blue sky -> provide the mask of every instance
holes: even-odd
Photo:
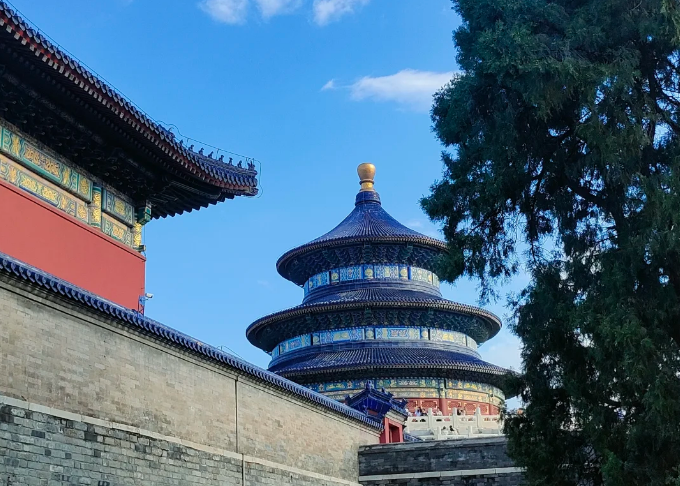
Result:
[[[433,135],[428,112],[432,93],[449,79],[456,68],[452,31],[460,23],[448,0],[73,0],[11,0],[14,6],[51,38],[91,68],[159,122],[175,125],[181,134],[230,151],[256,158],[261,164],[261,195],[252,199],[242,198],[170,219],[152,221],[145,229],[147,252],[147,290],[155,295],[147,306],[147,315],[211,344],[224,345],[251,362],[266,367],[269,356],[247,343],[244,330],[257,317],[301,303],[302,290],[278,275],[274,264],[281,254],[330,230],[351,211],[358,184],[356,165],[369,160],[377,166],[376,187],[387,210],[402,223],[433,237],[439,233],[421,211],[418,201],[441,174],[440,145]],[[519,369],[519,343],[506,329],[479,350],[486,360]],[[477,284],[461,281],[454,286],[443,284],[443,296],[459,302],[477,304]],[[507,322],[507,311],[501,302],[486,306]],[[508,287],[518,289],[526,282],[521,278]]]

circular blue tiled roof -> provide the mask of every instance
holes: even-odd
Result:
[[[357,196],[354,210],[339,224],[332,230],[309,243],[310,244],[347,238],[368,237],[398,237],[429,238],[401,224],[382,208],[378,192],[359,192]]]
[[[370,302],[404,302],[408,301],[417,302],[431,302],[436,301],[449,302],[438,293],[410,288],[406,285],[402,285],[406,288],[380,286],[369,283],[361,287],[348,290],[344,290],[331,288],[328,292],[322,293],[318,291],[305,300],[303,305],[322,304],[359,301]]]
[[[285,278],[300,284],[300,271],[296,271],[296,267],[303,266],[307,268],[313,267],[306,260],[313,260],[318,257],[315,253],[342,246],[356,246],[360,248],[366,244],[376,245],[383,244],[397,244],[417,246],[420,253],[425,252],[436,256],[446,251],[446,244],[442,241],[429,237],[408,228],[397,221],[382,208],[380,198],[377,192],[358,192],[354,210],[338,225],[329,232],[310,242],[288,251],[277,261],[277,268],[280,274]],[[302,271],[303,279],[310,276]]]
[[[423,373],[434,376],[440,375],[454,378],[459,374],[468,374],[499,376],[507,376],[508,370],[486,362],[474,355],[445,349],[431,349],[424,347],[386,347],[370,347],[354,349],[340,349],[307,354],[300,360],[291,360],[278,363],[270,367],[270,371],[295,381],[305,376],[312,380],[319,379],[319,375],[328,374],[349,373],[353,376],[368,375],[375,377],[404,375],[417,376]]]
[[[442,297],[437,276],[438,261],[447,248],[446,243],[421,234],[402,225],[382,208],[380,197],[373,187],[374,167],[363,163],[358,170],[362,188],[356,197],[354,209],[341,223],[327,233],[284,254],[277,263],[277,269],[283,277],[303,287],[305,296],[301,305],[263,317],[250,325],[246,332],[248,341],[275,356],[268,369],[302,384],[325,380],[406,376],[433,376],[472,379],[479,382],[500,384],[507,374],[506,370],[482,361],[476,352],[464,349],[454,342],[424,344],[411,338],[413,329],[431,329],[462,334],[480,345],[497,334],[501,327],[500,319],[483,309],[453,302]],[[399,327],[406,336],[399,336],[397,345],[390,344],[390,340],[376,337],[350,338],[331,344],[320,339],[317,333],[379,327]],[[282,344],[288,340],[296,346],[282,354]]]
[[[501,320],[492,313],[476,307],[457,303],[441,298],[434,298],[428,294],[424,296],[417,292],[402,292],[390,294],[376,294],[365,289],[351,293],[358,298],[335,301],[308,303],[269,315],[259,319],[250,325],[246,331],[246,337],[254,345],[269,352],[281,341],[301,334],[323,330],[351,327],[357,327],[389,322],[409,327],[433,327],[461,332],[473,338],[477,343],[483,343],[498,333],[501,327]],[[364,294],[362,299],[358,294]]]

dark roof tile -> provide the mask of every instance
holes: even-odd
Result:
[[[407,367],[414,370],[435,367],[439,369],[448,369],[500,375],[504,375],[509,372],[503,368],[488,363],[473,355],[449,350],[437,349],[430,349],[422,347],[366,347],[368,348],[348,349],[310,354],[303,360],[293,362],[289,361],[271,367],[272,371],[285,375],[307,371],[318,372],[334,371],[365,367],[378,368],[385,366],[391,369],[398,367]]]
[[[347,406],[304,387],[217,349],[149,318],[138,312],[120,306],[56,277],[4,254],[0,252],[0,273],[8,274],[54,293],[59,294],[77,303],[119,319],[123,325],[133,328],[142,329],[161,339],[174,343],[218,362],[237,369],[246,374],[250,375],[295,395],[381,430],[382,426],[378,421]]]

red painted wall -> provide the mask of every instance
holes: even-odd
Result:
[[[479,407],[482,415],[497,415],[500,409],[494,405],[480,402],[454,399],[421,399],[417,398],[409,399],[406,397],[399,397],[408,399],[407,409],[414,413],[419,406],[425,413],[430,407],[434,411],[441,410],[444,415],[451,415],[453,408],[464,410],[467,415],[471,415],[475,413],[477,407]]]
[[[403,431],[403,424],[401,423],[395,422],[385,417],[383,421],[384,428],[381,434],[380,439],[380,444],[391,443],[399,443],[404,442]]]
[[[23,191],[0,180],[0,251],[89,291],[128,308],[137,309],[139,296],[144,293],[145,275],[145,258],[137,252],[113,240],[97,229],[91,228]]]

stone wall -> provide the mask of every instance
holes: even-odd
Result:
[[[514,486],[522,484],[522,473],[506,455],[506,438],[469,439],[442,441],[427,441],[412,443],[361,446],[359,455],[360,483],[367,486],[386,486],[390,485],[411,486],[438,486],[442,485],[461,486]]]
[[[0,395],[4,396],[0,429],[0,455],[5,456],[0,469],[0,486],[10,477],[15,484],[80,484],[113,485],[239,484],[356,484],[358,476],[357,452],[360,445],[377,443],[380,431],[346,415],[320,405],[249,374],[138,331],[117,320],[0,274]]]

